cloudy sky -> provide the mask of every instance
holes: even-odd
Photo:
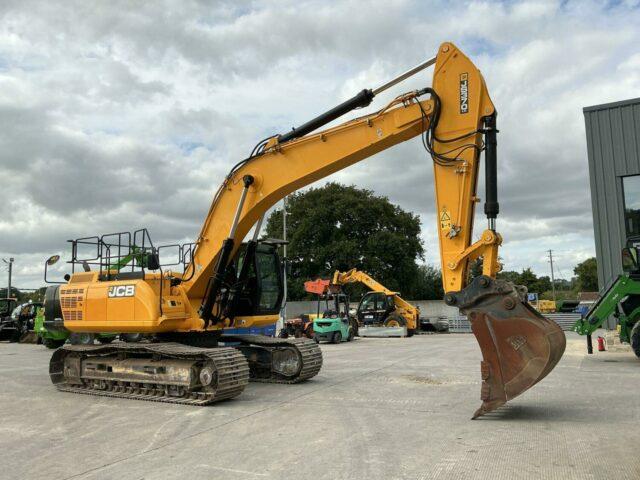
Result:
[[[499,171],[501,214],[497,224],[506,241],[501,252],[507,270],[531,267],[540,274],[549,273],[545,250],[554,249],[560,277],[570,278],[574,264],[594,254],[583,113],[584,106],[640,96],[640,6],[638,1],[451,2],[447,1],[221,1],[107,2],[1,1],[0,7],[0,257],[15,256],[14,286],[40,287],[43,260],[52,253],[67,254],[66,239],[147,226],[157,244],[196,236],[214,191],[231,165],[247,155],[257,140],[299,124],[365,88],[374,87],[435,53],[441,41],[454,41],[482,70],[499,113]],[[417,139],[369,159],[328,179],[368,188],[421,215],[428,263],[437,263],[432,167]],[[376,99],[370,110],[403,91],[430,84],[431,70]],[[484,229],[485,219],[479,214],[477,231]],[[6,272],[1,271],[0,284],[6,283]]]

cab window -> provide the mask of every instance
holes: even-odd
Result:
[[[282,298],[282,282],[281,277],[280,264],[273,248],[264,248],[261,244],[256,251],[256,264],[258,272],[260,289],[259,308],[261,312],[275,312],[279,311]]]
[[[370,293],[365,296],[362,302],[361,310],[387,310],[387,301],[385,293]]]
[[[376,309],[375,304],[375,295],[371,294],[367,295],[366,295],[362,302],[361,310],[365,311],[374,310]]]

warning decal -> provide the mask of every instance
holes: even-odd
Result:
[[[450,230],[451,228],[451,219],[450,215],[447,211],[445,207],[443,209],[440,216],[440,221],[441,229],[444,230]]]

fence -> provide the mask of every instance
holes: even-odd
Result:
[[[560,326],[563,331],[571,331],[574,325],[582,316],[578,313],[553,313],[544,315],[547,318],[556,322]],[[471,333],[471,326],[469,321],[466,316],[455,316],[445,318],[449,323],[449,332],[454,333]]]
[[[457,308],[448,306],[442,301],[418,301],[412,301],[412,303],[420,307],[422,317],[430,318],[432,321],[445,320],[449,322],[449,331],[452,333],[471,333],[471,326],[466,316],[455,314],[458,312]],[[287,303],[287,318],[293,318],[303,313],[315,313],[317,308],[317,303],[314,301],[296,301]],[[575,323],[582,316],[578,313],[553,313],[544,315],[554,321],[565,331],[570,331]],[[357,308],[357,303],[351,303],[353,308]]]
[[[553,313],[544,315],[551,320],[555,321],[564,331],[571,331],[574,325],[581,317],[581,313]]]

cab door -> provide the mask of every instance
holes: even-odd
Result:
[[[358,307],[357,315],[358,321],[365,325],[376,325],[382,323],[388,312],[388,305],[387,296],[381,292],[368,292],[363,297]]]

